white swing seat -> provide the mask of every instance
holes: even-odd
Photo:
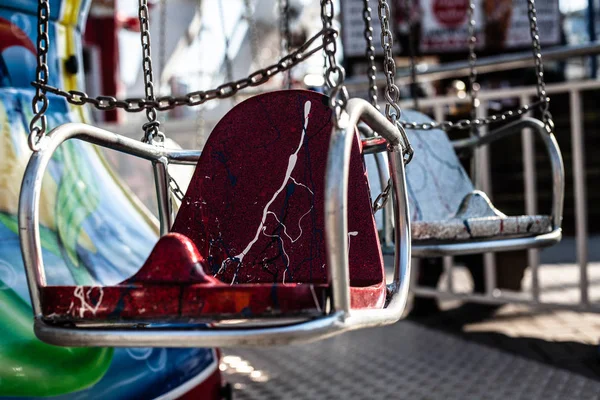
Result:
[[[491,251],[498,251],[547,246],[558,242],[561,237],[562,208],[564,187],[564,173],[560,151],[553,135],[548,133],[540,121],[530,118],[524,118],[481,137],[451,142],[445,132],[439,129],[420,131],[407,129],[407,133],[417,155],[407,167],[407,189],[410,205],[413,252],[415,256],[453,255]],[[554,182],[552,215],[530,215],[508,216],[496,209],[485,193],[476,189],[459,161],[456,150],[482,146],[510,134],[519,133],[525,128],[529,128],[541,135],[550,157]],[[429,123],[433,120],[417,111],[405,110],[402,115],[403,120],[419,123]]]

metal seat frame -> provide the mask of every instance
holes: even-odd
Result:
[[[394,323],[403,316],[407,302],[409,285],[411,252],[410,224],[403,157],[402,137],[398,129],[367,102],[361,99],[351,99],[332,134],[326,168],[325,185],[325,241],[331,293],[329,308],[322,317],[297,321],[283,320],[278,323],[250,320],[235,325],[228,321],[220,321],[210,325],[140,326],[100,321],[92,325],[68,326],[50,324],[43,319],[39,288],[46,285],[39,226],[39,204],[43,177],[52,155],[64,141],[77,139],[148,160],[153,163],[159,207],[160,231],[162,235],[168,232],[172,222],[172,211],[170,199],[168,164],[194,165],[200,157],[200,151],[168,149],[147,144],[101,129],[81,123],[69,123],[56,128],[42,140],[39,151],[33,153],[26,169],[20,193],[19,224],[21,245],[34,314],[34,331],[38,338],[50,344],[69,346],[150,347],[211,347],[258,346],[307,342],[328,337],[350,330]],[[389,172],[393,182],[393,203],[395,219],[395,244],[394,275],[393,282],[387,285],[387,297],[384,309],[353,310],[350,306],[350,285],[347,235],[348,231],[347,197],[350,155],[356,127],[360,120],[379,133],[386,143],[378,142],[378,151],[387,151],[389,156]],[[364,142],[363,148],[370,151],[371,144]]]

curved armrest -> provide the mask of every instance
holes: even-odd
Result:
[[[540,121],[536,119],[528,117],[515,121],[485,135],[451,142],[456,150],[467,148],[475,148],[487,145],[498,140],[514,134],[521,133],[522,129],[528,128],[537,133],[542,140],[544,144],[550,160],[551,164],[553,183],[552,218],[554,230],[560,229],[562,222],[562,218],[564,199],[564,167],[561,152],[557,142],[555,136],[547,131],[545,125]]]
[[[405,172],[401,146],[402,137],[397,128],[365,100],[352,98],[347,104],[347,113],[339,124],[339,128],[335,129],[330,142],[325,181],[325,236],[333,299],[332,310],[343,312],[349,329],[392,323],[400,319],[404,311],[407,299],[410,273],[411,243],[410,222],[406,189]],[[346,239],[348,232],[348,181],[352,142],[356,133],[355,129],[359,121],[363,121],[387,140],[390,154],[390,173],[393,183],[394,214],[396,219],[395,230],[395,247],[394,282],[388,285],[388,296],[386,309],[378,310],[351,310],[350,305],[348,244]]]

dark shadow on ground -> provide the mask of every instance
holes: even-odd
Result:
[[[513,337],[496,332],[464,332],[463,327],[468,324],[479,322],[489,319],[492,313],[489,307],[477,304],[465,304],[454,309],[443,311],[427,316],[409,317],[409,319],[424,326],[457,336],[465,340],[481,344],[562,369],[596,380],[600,380],[600,347],[578,342],[561,342],[549,341],[537,338],[521,337]],[[534,315],[534,311],[529,315]]]

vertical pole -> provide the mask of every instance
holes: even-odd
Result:
[[[595,42],[597,39],[595,23],[595,0],[588,0],[588,10],[587,14],[588,24],[588,33],[590,38],[590,42]],[[590,58],[590,69],[591,67],[590,76],[591,79],[597,79],[597,68],[598,68],[596,55],[591,55]]]
[[[522,143],[523,164],[524,174],[525,206],[525,210],[527,215],[537,215],[537,209],[536,175],[535,154],[535,146],[533,132],[529,129],[524,129],[521,135]],[[538,274],[539,260],[539,251],[536,249],[528,249],[528,262],[531,272],[531,287],[533,302],[535,303],[539,302],[539,278]],[[528,95],[521,95],[521,106],[528,105],[531,99]]]
[[[160,235],[162,236],[166,234],[170,231],[172,223],[172,208],[169,185],[169,181],[170,179],[166,160],[161,160],[153,163],[154,176],[156,189],[160,224]]]
[[[443,256],[443,268],[448,280],[448,290],[450,293],[454,293],[453,272],[454,258],[451,256]],[[440,103],[436,103],[434,107],[434,116],[435,120],[439,122],[445,120],[444,106]]]
[[[475,182],[476,188],[483,190],[492,199],[492,187],[490,165],[489,146],[485,146],[475,151],[475,163],[476,167]],[[496,274],[496,266],[494,253],[484,253],[484,266],[485,288],[486,296],[492,297],[497,285]],[[480,105],[477,109],[477,118],[481,119],[487,117],[488,107],[487,101],[481,101]],[[479,133],[482,137],[487,134],[487,127],[484,126],[479,129]]]
[[[576,89],[570,89],[571,128],[572,154],[574,181],[576,232],[577,259],[580,269],[580,300],[583,305],[589,304],[588,291],[588,276],[587,272],[588,256],[587,229],[587,210],[586,206],[587,202],[585,182],[585,169],[583,127],[582,113],[581,92]]]

